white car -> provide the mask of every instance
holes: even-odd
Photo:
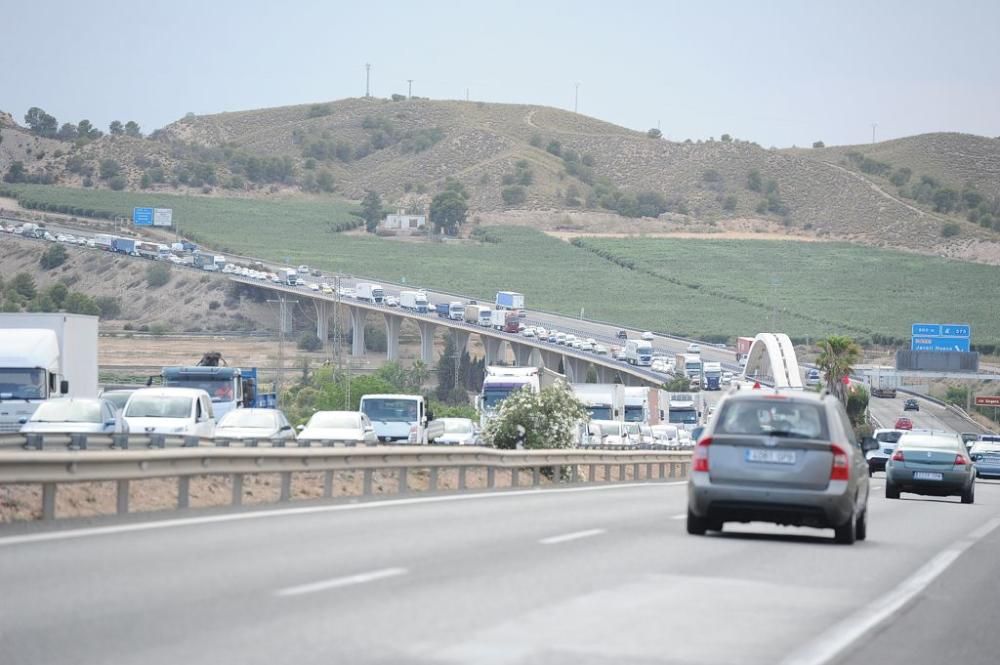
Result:
[[[399,307],[399,302],[395,296],[389,295],[384,297],[384,304],[388,307]]]
[[[596,354],[605,356],[609,354],[608,348],[605,346],[600,344],[596,344],[593,350]]]
[[[240,441],[251,440],[277,442],[287,442],[295,440],[295,432],[285,416],[280,410],[259,408],[238,408],[230,411],[221,417],[215,428],[215,438]]]
[[[699,344],[695,343],[690,343],[687,347],[687,352],[694,354],[700,354],[701,348]]]
[[[452,418],[440,418],[436,420],[444,423],[444,434],[437,437],[434,442],[435,444],[448,445],[479,445],[479,440],[478,433],[472,420],[467,418]]]
[[[374,428],[367,415],[357,411],[318,411],[309,420],[305,426],[299,426],[298,441],[300,445],[308,445],[312,442],[321,442],[372,445],[378,444]]]
[[[653,333],[649,331],[646,331],[641,334],[641,337],[643,340],[650,341],[654,340],[654,336],[655,337]]]
[[[111,401],[98,398],[62,398],[43,401],[21,428],[21,433],[88,433],[101,434],[128,433],[129,429],[120,412]]]
[[[320,285],[315,283],[309,283],[308,286],[309,290],[317,292],[320,291]]]
[[[215,423],[211,399],[205,390],[192,388],[159,387],[161,388],[144,388],[134,391],[129,397],[124,409],[124,417],[130,432],[134,434],[171,434],[209,438],[214,437]]]
[[[734,378],[733,372],[729,371],[724,371],[721,377],[721,381],[722,385],[731,385]]]
[[[535,329],[532,327],[527,327],[522,331],[522,335],[529,338],[535,338]]]

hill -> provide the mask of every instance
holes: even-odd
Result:
[[[853,147],[780,151],[733,139],[681,143],[666,141],[582,115],[548,107],[472,102],[364,98],[183,118],[144,138],[119,135],[67,144],[40,138],[10,123],[0,128],[0,170],[7,174],[15,158],[24,161],[22,180],[216,196],[221,194],[260,198],[303,191],[359,200],[367,189],[379,192],[387,206],[425,208],[450,177],[463,183],[473,215],[533,211],[543,216],[566,212],[586,214],[613,212],[624,219],[656,217],[674,227],[695,222],[709,226],[758,219],[798,234],[984,261],[998,260],[1000,210],[971,217],[967,205],[936,210],[926,191],[911,200],[860,170],[864,158],[891,165],[885,176],[907,163],[915,183],[926,170],[941,189],[961,190],[965,182],[973,182],[989,206],[998,167],[996,140],[953,134],[930,135],[876,144],[877,152]],[[650,230],[648,222],[634,219],[634,231]],[[597,222],[587,230],[602,230]]]

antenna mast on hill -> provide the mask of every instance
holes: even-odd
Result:
[[[871,128],[872,126],[872,143],[873,145],[876,141],[876,133],[877,123],[872,123]]]
[[[370,72],[371,66],[370,62],[365,64],[366,72],[366,88],[365,97],[368,98],[370,97]]]
[[[413,79],[407,79],[408,83],[408,99],[412,99],[412,85]]]
[[[578,107],[578,96],[580,84],[581,83],[577,82],[575,84],[574,108],[574,113],[577,113]]]

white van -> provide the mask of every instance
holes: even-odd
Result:
[[[211,399],[206,391],[201,389],[161,387],[159,388],[145,388],[134,391],[126,402],[123,413],[131,434],[168,434],[209,438],[214,437],[215,423]]]

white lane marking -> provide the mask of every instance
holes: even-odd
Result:
[[[636,483],[551,489],[533,489],[490,492],[429,497],[416,497],[403,499],[378,500],[361,503],[312,506],[173,519],[140,523],[64,530],[4,537],[0,537],[0,547],[5,546],[81,538],[87,537],[236,521],[366,509],[463,500],[483,500],[530,495],[603,491],[642,488],[683,486],[687,484],[685,480],[665,483]]]
[[[687,514],[685,513],[675,515],[671,516],[670,520],[682,520],[687,518]]]
[[[546,545],[558,544],[571,541],[603,534],[607,530],[598,528],[594,529],[586,530],[553,536],[541,539],[539,543]]]
[[[274,592],[277,597],[289,597],[371,582],[387,578],[407,574],[407,570],[403,568],[388,568],[369,572],[325,580],[317,582],[280,589]]]
[[[845,649],[894,615],[924,590],[965,552],[970,547],[1000,526],[1000,518],[994,518],[972,532],[966,537],[938,554],[890,592],[834,626],[822,636],[782,661],[781,665],[822,665],[831,661]]]

